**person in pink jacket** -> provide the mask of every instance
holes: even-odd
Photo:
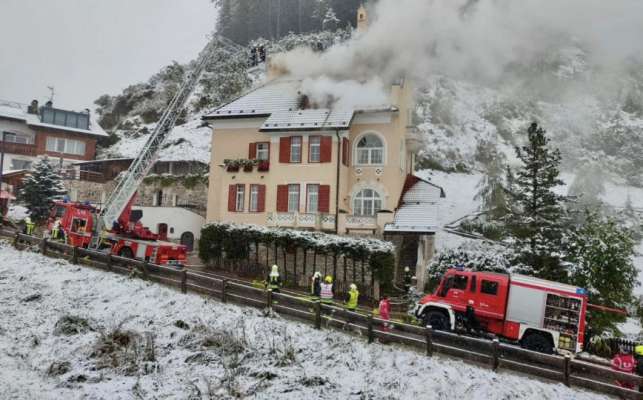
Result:
[[[380,301],[379,304],[379,313],[380,319],[387,321],[384,325],[383,328],[384,331],[388,331],[390,330],[389,326],[390,316],[390,303],[388,297],[389,296],[384,295]]]
[[[617,353],[611,361],[611,365],[613,370],[621,372],[633,374],[636,364],[635,360],[629,349],[624,346],[620,346],[619,353]],[[630,389],[634,389],[635,387],[634,383],[619,381],[617,379],[616,384],[622,387]]]

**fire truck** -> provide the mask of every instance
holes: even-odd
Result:
[[[582,351],[585,332],[585,322],[588,303],[587,291],[582,288],[527,276],[515,274],[505,274],[451,269],[446,272],[434,293],[424,296],[415,307],[414,314],[424,325],[429,325],[438,330],[454,330],[465,327],[492,334],[517,342],[524,348],[550,354],[559,350],[564,350],[574,353]]]
[[[132,210],[138,188],[154,165],[165,141],[170,134],[195,88],[202,73],[216,52],[219,62],[211,68],[216,69],[223,66],[228,59],[245,53],[245,49],[221,35],[213,35],[196,60],[192,71],[182,84],[174,97],[165,110],[145,144],[126,172],[119,178],[116,186],[100,210],[88,204],[75,202],[57,202],[52,210],[49,229],[53,229],[55,225],[64,232],[65,240],[75,246],[107,251],[120,256],[139,259],[162,265],[169,264],[183,264],[186,258],[186,247],[168,242],[166,238],[153,233],[140,222],[142,213]]]

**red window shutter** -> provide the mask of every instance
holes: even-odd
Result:
[[[342,141],[342,161],[343,165],[348,166],[349,166],[349,141],[347,138],[343,138]]]
[[[265,212],[266,191],[266,186],[264,185],[258,185],[258,207],[257,212]]]
[[[228,207],[228,212],[232,212],[236,211],[236,185],[229,185]]]
[[[322,213],[329,213],[330,207],[330,185],[320,185],[319,190],[318,207],[318,211]]]
[[[257,153],[256,151],[257,149],[256,143],[250,143],[249,146],[249,159],[252,160],[256,159]]]
[[[290,150],[291,142],[290,137],[281,137],[280,140],[279,159],[280,163],[290,163]]]
[[[276,211],[279,212],[288,212],[288,185],[278,185],[277,190],[277,202]]]
[[[323,136],[321,137],[320,146],[320,162],[324,163],[331,162],[332,158],[332,137],[328,136]]]

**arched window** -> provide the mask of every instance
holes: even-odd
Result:
[[[363,189],[355,195],[353,202],[353,209],[354,215],[359,216],[375,216],[377,212],[381,210],[382,206],[382,201],[380,196],[375,190],[369,189]]]
[[[380,165],[384,163],[384,145],[381,139],[376,134],[368,134],[360,139],[357,144],[357,165]]]

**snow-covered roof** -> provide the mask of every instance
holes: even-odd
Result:
[[[0,118],[6,118],[24,121],[29,127],[54,129],[77,133],[86,134],[96,136],[108,136],[104,129],[100,126],[94,116],[90,114],[90,121],[88,130],[69,127],[61,125],[42,123],[38,115],[29,113],[27,111],[29,106],[19,103],[0,100]]]
[[[420,179],[416,177],[411,177],[415,179],[407,180],[407,182],[414,182],[411,187],[407,189],[402,198],[401,204],[395,212],[394,221],[390,224],[385,225],[385,233],[435,233],[439,228],[439,205],[441,200],[444,196],[444,191],[439,187],[429,182]]]
[[[301,84],[301,80],[275,80],[267,83],[256,88],[205,116],[204,119],[236,118],[241,117],[268,116],[279,111],[293,111],[297,109],[299,92]]]
[[[345,129],[349,128],[353,118],[354,110],[306,109],[307,110],[287,111],[281,111],[273,113],[264,123],[259,131],[265,132],[269,131],[300,130],[324,130]]]

